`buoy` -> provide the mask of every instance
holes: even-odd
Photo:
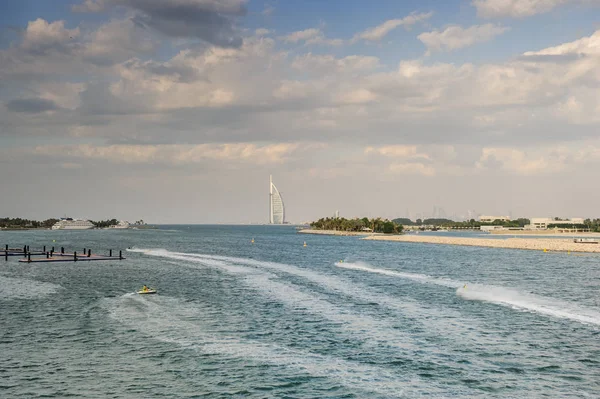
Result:
[[[254,238],[252,238],[251,243],[254,243]]]
[[[305,247],[307,247],[307,245],[305,241],[303,245]]]
[[[543,252],[547,252],[547,248],[546,250],[544,247]]]
[[[569,256],[571,253],[570,249],[568,252]]]
[[[56,240],[53,240],[53,242],[56,242]]]

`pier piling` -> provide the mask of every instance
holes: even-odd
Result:
[[[109,252],[109,257],[112,257],[112,249],[110,249]]]
[[[120,249],[119,254],[119,259],[122,260],[123,259],[122,255],[122,251]]]
[[[65,255],[64,254],[65,250],[64,252],[64,247],[61,247],[61,255]]]
[[[76,263],[77,259],[77,253],[75,250],[73,256],[74,254],[74,260]]]
[[[87,256],[87,257],[91,257],[91,249],[88,249]]]
[[[31,262],[31,253],[29,253],[28,252],[27,257],[28,262]]]

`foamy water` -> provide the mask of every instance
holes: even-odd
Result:
[[[20,278],[13,278],[0,275],[0,300],[5,299],[24,299],[44,297],[55,293],[62,288],[60,285],[28,279]]]
[[[378,274],[415,281],[420,283],[437,285],[450,288],[456,288],[456,294],[462,298],[469,300],[476,300],[506,306],[518,310],[533,312],[552,317],[568,319],[579,322],[594,324],[600,326],[600,312],[573,304],[565,301],[523,293],[513,289],[489,285],[454,281],[449,279],[438,278],[426,275],[402,272],[372,267],[364,263],[338,263],[337,267]]]

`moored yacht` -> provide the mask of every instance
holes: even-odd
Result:
[[[52,226],[52,230],[78,230],[91,229],[95,227],[90,221],[86,220],[77,219],[69,218],[62,218]]]

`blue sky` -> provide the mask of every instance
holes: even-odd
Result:
[[[261,222],[265,214],[264,179],[271,173],[286,197],[289,217],[298,223],[341,210],[344,216],[399,216],[425,214],[435,206],[458,218],[474,212],[505,214],[510,210],[517,216],[593,216],[600,193],[582,196],[575,215],[570,199],[600,162],[600,103],[596,89],[600,83],[600,8],[595,0],[358,1],[182,0],[30,0],[0,4],[0,164],[0,177],[8,191],[1,211],[10,216],[46,217],[67,214],[61,183],[82,184],[91,178],[109,189],[96,196],[82,191],[71,206],[76,217],[156,218],[157,222],[185,222],[194,208],[193,222]],[[44,201],[20,195],[24,182],[35,182],[48,194]],[[107,201],[123,190],[128,191],[117,215]],[[531,191],[555,199],[541,204]],[[493,190],[497,196],[478,195],[479,190]],[[403,186],[421,195],[404,196]],[[176,196],[177,208],[165,211]],[[153,189],[158,178],[165,190]]]

